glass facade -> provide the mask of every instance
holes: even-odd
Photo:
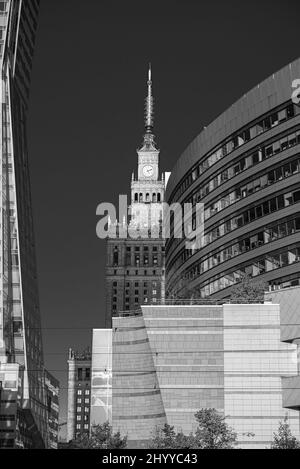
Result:
[[[192,230],[196,229],[196,203],[204,204],[204,236],[200,250],[192,239],[187,249],[185,240],[174,237],[174,221],[171,219],[171,236],[166,241],[166,291],[168,296],[181,298],[214,296],[223,298],[230,296],[231,287],[242,279],[247,274],[269,284],[271,289],[300,284],[299,250],[300,246],[299,226],[300,172],[300,108],[291,102],[290,91],[292,79],[300,74],[300,60],[297,60],[252,90],[206,128],[187,149],[173,171],[167,187],[167,200],[170,205],[177,202],[182,204],[189,203],[194,207],[189,220]]]
[[[47,439],[47,412],[44,375],[43,370],[43,356],[36,267],[33,222],[31,207],[30,182],[28,163],[28,150],[26,128],[31,71],[39,7],[39,0],[23,1],[0,1],[0,54],[2,78],[1,99],[1,167],[0,189],[1,193],[1,257],[2,274],[1,279],[0,314],[1,318],[0,345],[0,360],[18,363],[24,371],[24,380],[21,407],[24,412],[24,424],[29,411],[35,427],[32,438],[32,444],[36,447],[43,447]]]
[[[92,362],[92,371],[91,394],[91,416],[90,420],[91,428],[96,425],[100,425],[106,422],[112,423],[112,329],[93,329]]]

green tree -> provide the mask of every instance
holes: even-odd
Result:
[[[263,302],[264,300],[264,294],[268,287],[263,281],[259,283],[254,281],[249,275],[245,275],[241,282],[232,288],[231,297],[231,301],[241,303],[244,301]]]
[[[284,417],[284,421],[279,423],[278,433],[274,433],[273,442],[272,441],[271,449],[300,449],[300,443],[292,433],[288,422],[288,416]]]
[[[227,424],[224,417],[217,412],[215,408],[200,409],[195,415],[196,420],[198,424],[198,427],[195,434],[195,444],[194,448],[205,449],[233,449],[237,442],[237,434]]]
[[[123,449],[127,447],[127,437],[122,438],[119,432],[113,433],[111,425],[107,421],[105,424],[94,426],[90,434],[82,434],[77,438],[71,442],[70,441],[69,448],[72,449]]]
[[[193,435],[187,436],[182,433],[183,432],[176,433],[173,426],[166,424],[162,428],[156,427],[150,442],[149,448],[154,449],[190,449],[194,448],[194,439]]]

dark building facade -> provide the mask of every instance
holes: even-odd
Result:
[[[165,197],[165,175],[160,175],[159,166],[159,150],[156,145],[153,132],[153,104],[151,70],[149,68],[148,85],[148,92],[145,108],[145,132],[142,146],[137,150],[138,158],[138,168],[137,175],[132,174],[131,191],[131,204],[129,208],[129,223],[127,235],[120,235],[125,225],[121,223],[112,223],[111,232],[107,242],[106,285],[106,327],[111,327],[112,317],[119,312],[137,309],[142,304],[156,303],[160,299],[164,297],[164,242],[162,235],[163,204]],[[131,232],[138,233],[132,237]]]
[[[0,2],[0,53],[2,80],[1,97],[2,104],[0,114],[2,132],[0,137],[1,155],[0,172],[1,213],[0,256],[1,260],[0,297],[0,363],[3,370],[14,363],[19,365],[19,378],[22,382],[22,391],[18,396],[18,407],[17,418],[22,429],[20,433],[24,447],[44,447],[47,443],[47,417],[46,398],[43,367],[43,355],[35,254],[35,248],[31,202],[26,126],[31,72],[39,9],[39,0],[8,0]],[[6,445],[5,441],[11,434],[2,432],[0,444]]]
[[[71,349],[69,350],[68,369],[68,399],[67,422],[67,442],[71,441],[83,433],[89,433],[90,423],[90,412],[91,404],[90,400],[91,394],[91,361],[92,359],[90,350],[88,349],[81,353],[76,352]]]
[[[258,282],[266,282],[271,290],[299,285],[300,273],[300,108],[292,102],[292,81],[300,77],[300,60],[298,59],[270,77],[247,93],[201,132],[185,151],[174,167],[167,189],[167,200],[169,204],[176,202],[182,204],[186,202],[204,204],[204,239],[200,249],[191,245],[191,249],[185,249],[185,240],[172,237],[166,241],[166,280],[168,296],[187,298],[217,297],[224,298],[229,297],[233,286],[248,275]]]

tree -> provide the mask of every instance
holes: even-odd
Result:
[[[111,425],[107,422],[103,424],[95,426],[92,430],[90,435],[86,433],[82,434],[74,440],[69,444],[69,448],[74,449],[123,449],[127,447],[127,437],[122,438],[119,432],[113,433]]]
[[[193,435],[186,436],[182,432],[176,433],[173,426],[166,424],[162,428],[156,427],[151,441],[149,447],[152,449],[194,449],[194,439]]]
[[[231,295],[231,301],[233,302],[235,301],[239,303],[250,301],[264,302],[264,294],[268,287],[264,282],[259,283],[254,281],[249,275],[245,275],[245,276],[240,283],[233,287]]]
[[[271,449],[300,449],[300,443],[292,433],[288,422],[288,416],[286,415],[283,422],[280,422],[279,425],[278,433],[274,433],[273,443],[272,441]]]
[[[224,417],[217,412],[216,409],[209,408],[199,410],[195,415],[198,425],[195,435],[195,444],[194,448],[205,449],[233,449],[237,442],[237,434],[227,424]]]

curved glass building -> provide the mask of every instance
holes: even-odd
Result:
[[[292,101],[293,81],[300,78],[300,58],[264,81],[246,94],[202,131],[188,147],[175,165],[167,187],[167,200],[169,204],[200,203],[204,203],[204,239],[200,249],[186,249],[185,240],[172,237],[166,240],[166,281],[169,296],[196,298],[208,297],[227,298],[233,288],[246,274],[258,281],[268,283],[270,290],[300,285],[300,107]],[[193,225],[197,221],[193,214]]]

